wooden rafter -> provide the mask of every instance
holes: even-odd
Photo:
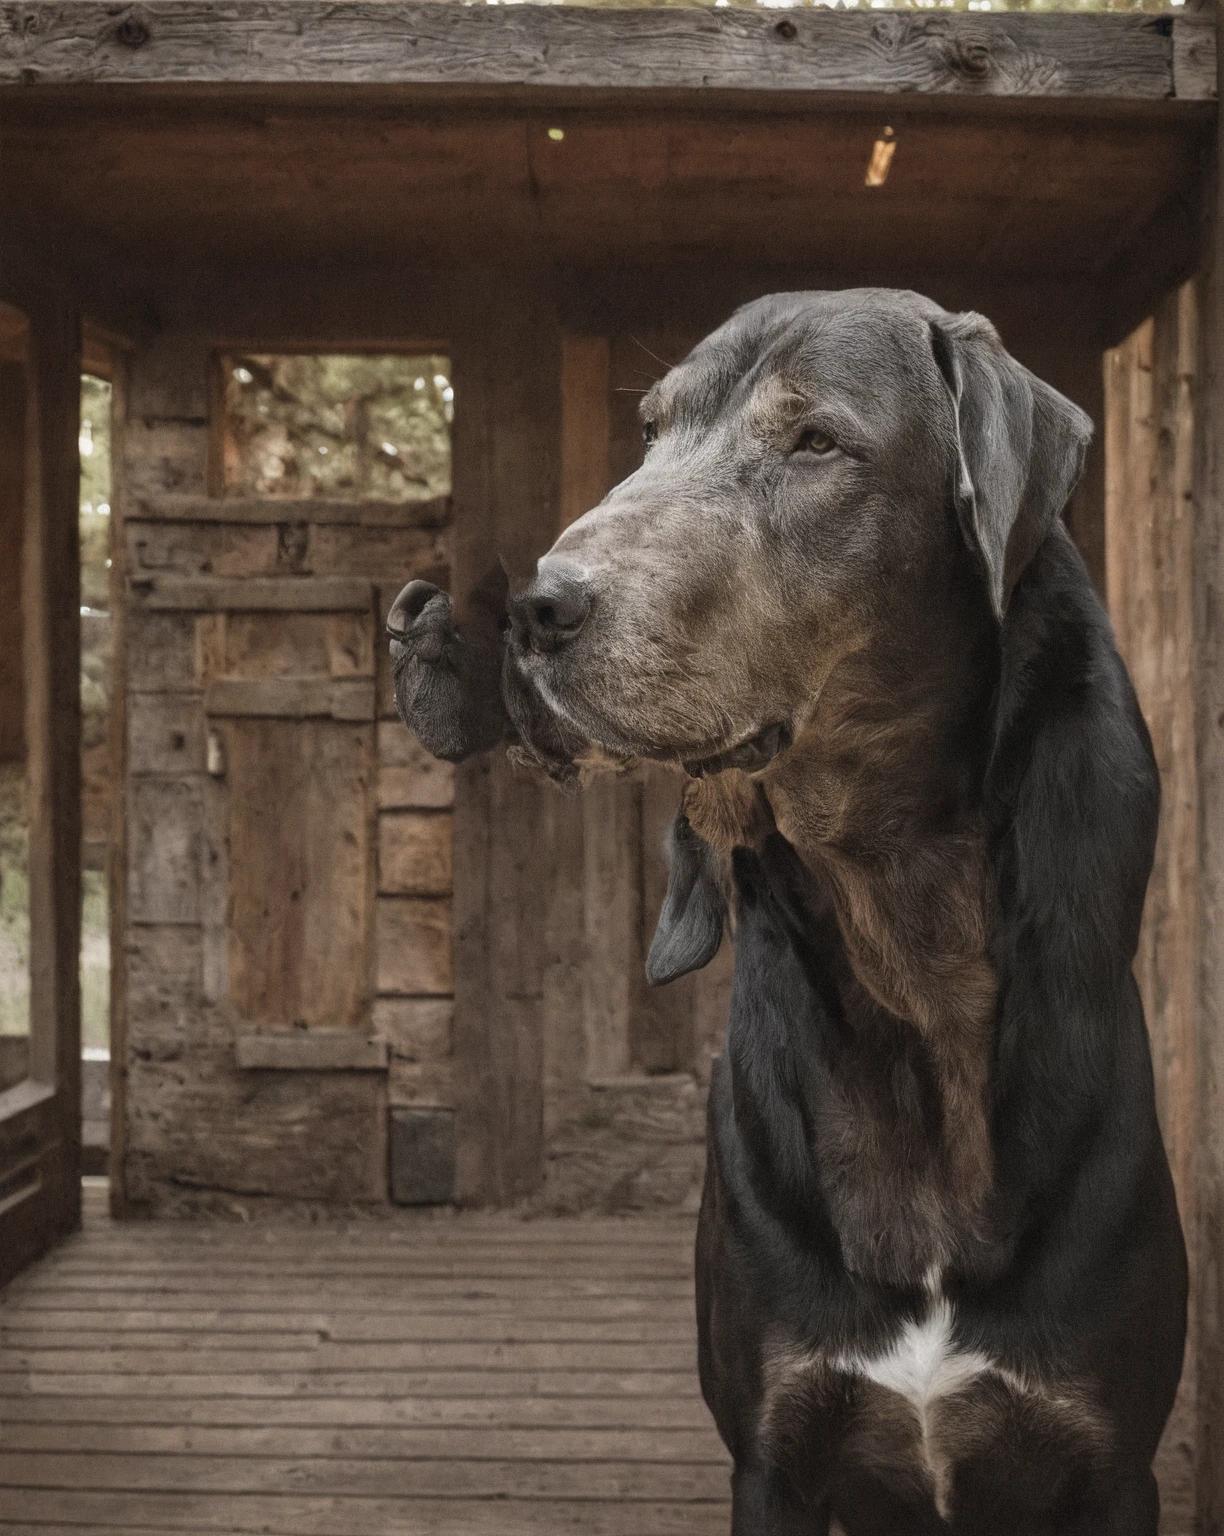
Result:
[[[652,9],[621,10],[529,5],[510,8],[362,0],[153,0],[141,6],[117,6],[104,0],[0,3],[0,84],[394,84],[430,86],[699,89],[845,93],[1201,101],[1215,97],[1214,23],[1210,16],[1024,14],[834,13],[826,10]]]

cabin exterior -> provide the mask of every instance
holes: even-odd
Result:
[[[1138,965],[1153,1040],[1159,1099],[1196,1273],[1187,1381],[1162,1466],[1169,1531],[1224,1531],[1224,1117],[1220,880],[1224,869],[1224,659],[1219,611],[1224,260],[1219,243],[1214,15],[587,9],[300,0],[155,0],[139,5],[50,0],[0,7],[0,759],[26,762],[31,952],[28,1055],[0,1094],[0,1280],[75,1227],[79,1205],[81,859],[105,862],[110,890],[110,1177],[114,1215],[169,1216],[260,1204],[529,1206],[558,1213],[695,1207],[702,1163],[704,1086],[726,1014],[730,957],[653,995],[642,970],[664,883],[661,841],[680,794],[676,777],[648,767],[565,796],[492,753],[452,770],[425,758],[395,717],[381,620],[404,579],[427,572],[465,603],[499,559],[520,570],[637,462],[636,393],[745,299],[783,288],[886,284],[990,315],[1013,353],[1090,411],[1099,437],[1067,519],[1111,611],[1153,733],[1166,789],[1161,838]],[[454,397],[446,483],[361,481],[322,493],[244,477],[231,392],[244,358],[434,359]],[[82,760],[77,479],[82,370],[113,385],[109,737]],[[886,179],[865,184],[875,143],[893,146]]]

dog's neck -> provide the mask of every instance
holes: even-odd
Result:
[[[993,1176],[986,1105],[997,983],[987,954],[994,893],[980,809],[983,740],[987,740],[991,663],[963,635],[919,660],[912,645],[898,656],[858,654],[833,671],[795,745],[763,780],[778,827],[810,867],[828,878],[849,960],[860,982],[882,1007],[915,1025],[928,1046],[941,1084],[950,1192],[962,1218],[975,1227]]]
[[[814,710],[790,750],[754,782],[741,775],[721,775],[689,797],[689,820],[717,846],[758,845],[774,824],[831,892],[847,956],[860,983],[878,1004],[915,1027],[927,1044],[940,1086],[945,1132],[946,1205],[956,1226],[983,1236],[984,1206],[992,1179],[987,1103],[997,983],[988,955],[994,889],[979,806],[993,660],[983,645],[964,644],[962,634],[915,664],[914,648],[899,656],[853,655],[830,673]]]

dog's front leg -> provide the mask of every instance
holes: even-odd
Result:
[[[1084,1511],[1066,1530],[1065,1536],[1158,1536],[1160,1502],[1156,1479],[1151,1470],[1145,1468],[1134,1476],[1125,1478],[1115,1484],[1101,1502]]]
[[[830,1536],[830,1513],[826,1504],[816,1511],[806,1507],[785,1477],[775,1471],[752,1466],[737,1466],[732,1478],[732,1536]]]

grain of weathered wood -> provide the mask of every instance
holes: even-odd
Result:
[[[133,516],[147,521],[180,523],[299,524],[433,529],[446,526],[450,520],[450,498],[444,497],[405,502],[359,501],[345,500],[193,496],[183,495],[144,496],[134,501]]]
[[[35,13],[13,2],[0,9],[0,82],[326,82],[739,89],[1167,99],[1177,90],[1205,91],[1201,70],[1175,81],[1171,29],[1146,16],[1014,15],[990,17],[800,13],[786,30],[769,14],[532,9],[509,11],[353,0],[334,6],[306,0],[221,5],[153,0],[141,7],[141,40],[126,40],[107,4],[44,2]]]
[[[27,1391],[70,1397],[125,1394],[136,1396],[211,1395],[229,1397],[302,1397],[317,1392],[325,1396],[366,1398],[399,1394],[452,1398],[479,1394],[494,1397],[613,1397],[630,1401],[645,1397],[674,1398],[697,1393],[692,1372],[555,1370],[331,1371],[319,1374],[308,1368],[258,1372],[182,1371],[151,1376],[142,1371],[52,1372],[0,1371],[0,1396]]]
[[[1217,94],[1217,51],[1215,17],[1208,6],[1196,14],[1180,17],[1173,29],[1173,94],[1180,100],[1213,100]]]
[[[613,483],[609,460],[609,345],[607,337],[567,334],[562,337],[561,362],[561,387],[560,528],[565,528],[600,502]]]
[[[74,1489],[84,1482],[97,1490],[266,1494],[291,1485],[300,1496],[343,1496],[367,1498],[578,1499],[697,1502],[709,1497],[711,1467],[705,1463],[632,1462],[554,1463],[534,1460],[492,1461],[315,1458],[295,1459],[127,1453],[122,1456],[24,1451],[14,1454],[0,1450],[0,1479],[6,1488],[28,1487]]]
[[[440,1060],[450,1056],[453,1036],[453,1001],[448,998],[423,998],[383,997],[375,1000],[372,1012],[372,1021],[375,1034],[386,1041],[391,1054],[411,1061]]]
[[[24,400],[22,499],[13,510],[22,522],[21,612],[30,943],[29,1078],[6,1093],[0,1116],[0,1185],[6,1197],[0,1212],[0,1283],[77,1224],[80,1212],[80,999],[79,974],[81,835],[79,554],[77,524],[80,318],[70,306],[31,295]]]
[[[225,1532],[229,1536],[337,1536],[384,1536],[411,1516],[429,1536],[571,1536],[576,1529],[589,1536],[697,1536],[724,1536],[728,1515],[721,1500],[699,1503],[623,1503],[619,1501],[496,1501],[492,1503],[467,1499],[415,1500],[406,1507],[404,1499],[342,1499],[332,1496],[193,1494],[84,1492],[22,1489],[13,1493],[7,1504],[14,1521],[30,1520],[42,1528],[61,1520],[78,1533],[82,1527],[99,1532],[145,1519],[145,1529]]]
[[[200,890],[203,826],[202,786],[197,777],[133,779],[128,792],[129,826],[128,902],[130,922],[137,924],[199,923],[200,917]]]
[[[455,991],[452,940],[452,902],[448,899],[380,897],[376,904],[375,947],[377,959],[377,988],[380,993],[399,994],[450,995]]]
[[[340,574],[365,576],[372,581],[384,580],[390,575],[397,588],[413,574],[448,565],[450,549],[446,530],[410,526],[319,525],[310,527],[304,567],[321,575]]]
[[[207,422],[204,418],[167,419],[132,417],[125,425],[125,453],[131,494],[156,496],[168,492],[199,494],[205,490],[209,441]]]
[[[240,611],[315,612],[368,612],[373,593],[369,581],[336,576],[234,579],[200,577],[134,576],[130,582],[131,600],[136,607],[154,610],[217,612]]]
[[[695,1361],[691,1344],[558,1342],[554,1341],[497,1343],[448,1341],[385,1343],[339,1343],[314,1341],[314,1348],[258,1348],[248,1344],[233,1350],[202,1347],[187,1351],[174,1347],[133,1349],[117,1343],[103,1349],[21,1349],[0,1346],[0,1373],[27,1370],[46,1376],[63,1373],[82,1375],[131,1372],[149,1378],[159,1375],[238,1374],[312,1370],[321,1373],[404,1372],[406,1377],[421,1371],[516,1371],[681,1373]]]
[[[391,1313],[387,1318],[375,1312],[347,1315],[319,1310],[294,1315],[273,1311],[248,1312],[236,1309],[98,1311],[5,1308],[0,1323],[0,1344],[16,1349],[205,1348],[315,1348],[320,1341],[382,1343],[460,1341],[469,1343],[554,1342],[692,1343],[696,1336],[691,1311],[685,1303],[682,1311],[660,1316],[600,1320],[520,1317],[514,1313],[466,1312]]]
[[[239,1068],[245,1070],[353,1071],[386,1071],[388,1050],[385,1041],[367,1037],[355,1030],[268,1030],[264,1031],[239,1031],[235,1037],[235,1059]]]
[[[135,581],[150,573],[185,576],[208,575],[216,577],[270,577],[279,574],[281,565],[277,528],[262,526],[236,526],[213,523],[195,525],[146,522],[125,518],[129,577]]]
[[[450,895],[452,888],[452,818],[449,812],[384,811],[378,819],[378,887],[380,894],[416,896]]]
[[[379,721],[377,729],[377,750],[379,766],[378,801],[380,810],[446,808],[454,803],[454,767],[431,756],[401,723],[397,721]]]
[[[533,902],[548,880],[542,800],[547,788],[514,769],[500,752],[461,763],[456,776],[454,853],[455,1057],[462,1067],[456,1076],[456,1196],[461,1202],[506,1204],[535,1190],[543,1175],[542,1051],[538,1023],[543,961],[542,926]],[[451,349],[455,397],[467,405],[456,414],[454,439],[455,585],[459,622],[492,626],[471,598],[500,554],[512,571],[526,571],[554,538],[558,510],[559,339],[555,311],[537,284],[487,275],[479,282]]]
[[[106,1454],[162,1454],[236,1457],[397,1458],[403,1461],[470,1461],[629,1462],[646,1465],[684,1462],[694,1466],[724,1466],[728,1458],[711,1427],[704,1430],[647,1428],[637,1429],[463,1429],[452,1426],[411,1430],[396,1428],[319,1429],[302,1426],[264,1427],[160,1425],[20,1423],[11,1419],[0,1424],[0,1448],[8,1451],[91,1452]]]
[[[230,999],[238,1018],[255,1023],[316,1025],[327,1029],[358,1025],[368,994],[370,824],[363,798],[373,776],[373,733],[369,726],[273,719],[229,721],[224,725],[230,874],[227,937]]]
[[[368,1398],[330,1396],[319,1393],[299,1397],[171,1396],[85,1396],[80,1398],[26,1393],[0,1398],[0,1422],[17,1425],[68,1424],[250,1427],[254,1426],[392,1428],[397,1435],[418,1427],[430,1429],[472,1428],[483,1436],[499,1425],[535,1433],[569,1430],[694,1431],[712,1432],[707,1408],[697,1394],[668,1398],[550,1398],[476,1395],[424,1398],[397,1392]]]
[[[1224,119],[1218,119],[1207,210],[1209,219],[1198,291],[1200,351],[1196,425],[1193,630],[1191,643],[1195,660],[1195,749],[1199,810],[1197,832],[1196,1062],[1199,1138],[1195,1175],[1198,1216],[1193,1242],[1198,1264],[1196,1361],[1198,1394],[1195,1471],[1197,1529],[1206,1532],[1224,1529],[1224,1131],[1224,955],[1220,939],[1224,923],[1224,619],[1218,602],[1224,570],[1224,179]],[[1224,13],[1224,4],[1216,3],[1217,27]]]
[[[231,1210],[247,1195],[328,1201],[370,1201],[384,1198],[386,1173],[383,1127],[385,1088],[380,1073],[268,1071],[242,1074],[235,1066],[232,1043],[196,1024],[190,1054],[176,1060],[133,1061],[130,1065],[129,1186],[136,1209],[165,1206],[167,1191],[218,1190]],[[108,1283],[105,1275],[93,1275],[90,1283],[103,1288]],[[193,1266],[198,1277],[203,1267],[198,1257]],[[273,1284],[266,1271],[259,1285]]]
[[[206,765],[205,731],[198,693],[145,693],[132,690],[127,698],[128,738],[127,766],[132,775],[202,774]]]
[[[393,1057],[389,1063],[387,1083],[389,1103],[395,1108],[425,1110],[431,1109],[452,1111],[455,1101],[455,1064],[453,1059],[410,1061],[402,1057]],[[453,1197],[453,1180],[444,1196],[438,1196],[433,1200],[405,1201],[401,1203],[438,1203]],[[453,1142],[453,1128],[447,1130],[447,1142]]]
[[[375,711],[373,682],[351,680],[327,681],[305,678],[239,679],[222,678],[207,684],[203,701],[204,712],[209,716],[260,717],[294,720],[328,718],[340,722],[373,722]]]

